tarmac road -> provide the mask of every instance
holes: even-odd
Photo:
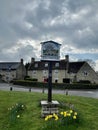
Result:
[[[98,98],[98,89],[96,90],[55,90],[53,88],[52,93],[61,94],[66,94],[67,91],[68,91],[68,95],[72,95],[79,96],[87,97]],[[45,90],[44,90],[40,88],[34,88],[30,89],[28,86],[28,88],[18,85],[20,86],[11,84],[4,83],[0,83],[0,90],[9,91],[11,91],[10,89],[12,88],[12,91],[20,91],[31,92],[43,92],[41,93],[45,92],[43,93],[48,93],[47,87]]]

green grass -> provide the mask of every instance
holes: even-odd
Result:
[[[41,129],[46,123],[42,117],[41,119],[41,110],[40,101],[43,100],[47,100],[47,95],[42,93],[34,93],[24,92],[4,91],[0,91],[0,130],[41,130]],[[78,97],[74,96],[70,96],[55,94],[53,94],[53,98],[54,100],[58,100],[59,102],[68,103],[74,104],[74,108],[75,108],[79,111],[81,120],[82,120],[78,127],[77,126],[76,130],[98,130],[98,99],[90,98]],[[23,112],[21,118],[17,119],[18,120],[14,123],[11,122],[9,117],[9,113],[10,113],[8,109],[9,108],[16,104],[17,103],[22,103],[26,105],[26,109]],[[73,128],[74,126],[69,127],[71,128],[66,128],[66,130],[74,130]],[[62,130],[62,128],[60,129]]]

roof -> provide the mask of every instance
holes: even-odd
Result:
[[[85,61],[81,61],[77,62],[69,62],[68,69],[68,73],[77,73],[83,65],[84,65]],[[48,62],[42,61],[36,61],[29,66],[29,70],[43,70],[48,69],[48,65],[44,65],[47,64],[48,64]],[[53,61],[52,63],[52,67],[53,71],[55,69],[61,70],[65,70],[67,66],[67,62],[65,60],[61,60],[59,61]],[[57,65],[58,64],[60,65]]]
[[[49,41],[41,42],[41,44],[49,43],[50,42],[56,44],[61,45],[61,44],[51,40]]]
[[[70,62],[69,64],[69,68],[68,72],[71,73],[77,73],[83,65],[84,65],[85,61],[81,61],[77,62]]]
[[[13,70],[16,70],[20,63],[18,62],[0,62],[0,70],[11,70],[9,69]]]

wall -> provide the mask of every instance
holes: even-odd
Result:
[[[0,73],[2,76],[2,80],[7,81],[5,82],[9,82],[9,81],[14,79],[15,77],[16,79],[16,70],[7,71],[5,70],[1,70]]]
[[[48,78],[48,70],[35,70],[31,71],[28,71],[28,75],[32,78],[37,78],[39,82],[44,82],[44,78]],[[63,82],[63,78],[65,78],[65,71],[63,70],[53,70],[52,73],[52,82],[56,83],[54,82],[56,82],[56,79],[58,83],[62,83]],[[46,73],[43,72],[47,71],[46,72]]]
[[[26,75],[26,70],[24,65],[20,63],[20,64],[16,71],[16,79],[20,79],[18,80],[24,79],[24,78]]]
[[[77,74],[77,78],[78,82],[80,80],[88,80],[92,82],[90,83],[98,83],[98,77],[96,73],[91,67],[88,63],[85,63],[78,73]]]

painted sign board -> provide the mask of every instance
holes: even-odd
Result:
[[[41,46],[42,44],[41,49],[41,60],[54,61],[58,61],[60,58],[60,47],[62,45],[58,43],[53,41],[47,41],[45,42],[41,42]]]

